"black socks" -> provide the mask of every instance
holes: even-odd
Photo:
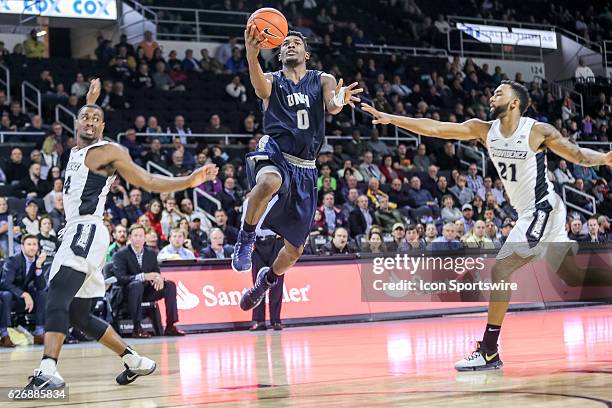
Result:
[[[267,282],[272,285],[273,284],[277,281],[278,277],[273,271],[272,267],[271,266],[267,273],[266,278],[267,278]]]
[[[497,346],[500,333],[501,329],[501,326],[495,325],[487,324],[483,338],[482,343],[487,350],[492,351],[497,350]]]

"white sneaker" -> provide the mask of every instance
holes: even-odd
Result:
[[[135,354],[128,362],[124,364],[125,370],[116,377],[116,382],[120,385],[126,385],[132,383],[137,377],[141,376],[145,376],[149,375],[155,371],[156,367],[156,363],[152,360],[146,357]]]
[[[455,369],[458,371],[472,371],[493,370],[502,368],[503,364],[499,356],[498,350],[492,351],[485,349],[483,344],[481,342],[477,342],[477,348],[472,354],[455,363]]]

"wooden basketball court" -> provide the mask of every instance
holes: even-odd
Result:
[[[157,407],[230,406],[275,407],[304,406],[321,407],[338,406],[491,407],[612,407],[612,307],[594,307],[548,311],[515,313],[508,315],[501,338],[501,356],[505,364],[503,371],[480,373],[456,373],[452,364],[473,349],[473,340],[481,338],[485,316],[477,315],[358,324],[291,328],[278,332],[233,332],[192,335],[182,338],[158,338],[131,342],[141,354],[145,354],[157,361],[158,369],[152,376],[140,378],[130,386],[117,386],[114,379],[122,369],[121,360],[93,342],[64,347],[58,368],[69,386],[70,399],[66,402],[5,402],[0,405],[15,407],[70,406],[105,407]],[[21,387],[40,361],[41,347],[29,347],[0,352],[0,387]]]

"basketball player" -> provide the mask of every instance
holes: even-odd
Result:
[[[581,148],[565,139],[553,126],[522,116],[528,107],[529,97],[527,88],[513,81],[503,81],[490,99],[490,111],[494,120],[489,122],[476,119],[471,119],[459,124],[396,116],[380,112],[368,105],[362,103],[363,109],[374,116],[372,124],[391,124],[422,135],[446,139],[477,140],[486,147],[508,194],[510,201],[519,214],[519,219],[497,256],[497,261],[492,270],[493,281],[508,280],[511,274],[537,256],[543,256],[545,252],[558,251],[546,255],[546,261],[557,262],[556,270],[565,283],[571,286],[586,285],[596,282],[610,284],[607,271],[595,270],[584,271],[576,266],[570,242],[565,231],[566,213],[565,205],[556,193],[548,177],[545,156],[547,148],[566,160],[585,166],[612,165],[612,152],[605,154],[589,149]],[[502,368],[502,363],[497,348],[497,342],[510,297],[510,291],[501,291],[493,294],[489,302],[488,321],[482,342],[477,342],[477,349],[469,356],[455,364],[457,371],[473,371]]]
[[[65,173],[63,196],[67,222],[62,242],[51,266],[44,340],[44,354],[39,368],[35,370],[26,389],[44,390],[63,388],[65,383],[56,366],[60,351],[69,326],[76,327],[114,352],[122,358],[125,369],[115,380],[122,385],[132,383],[138,376],[149,375],[155,370],[155,362],[138,354],[104,321],[91,314],[91,298],[103,297],[105,291],[104,278],[101,271],[110,239],[102,218],[107,195],[117,173],[131,184],[156,192],[172,192],[194,187],[216,176],[218,169],[212,164],[195,170],[190,176],[170,178],[151,174],[133,163],[127,150],[119,145],[102,140],[104,125],[104,111],[95,103],[100,93],[100,79],[93,79],[87,96],[87,104],[79,110],[77,120],[77,145],[71,150]],[[151,282],[156,286],[163,282]]]
[[[264,217],[262,227],[272,230],[284,239],[284,246],[270,267],[264,267],[259,270],[253,287],[243,295],[239,306],[244,310],[252,309],[262,301],[266,292],[299,258],[309,233],[317,202],[317,173],[315,159],[324,139],[325,110],[334,115],[339,113],[346,104],[352,105],[360,100],[354,95],[360,93],[363,89],[356,89],[357,82],[343,88],[341,79],[338,84],[333,76],[323,72],[305,69],[310,55],[306,40],[301,33],[290,31],[280,46],[279,60],[282,64],[282,70],[265,74],[259,64],[258,53],[267,39],[258,37],[256,26],[250,23],[244,33],[250,79],[257,95],[261,100],[266,135],[261,138],[256,151],[247,155],[247,173],[252,189],[249,196],[249,202],[232,258],[232,269],[241,272],[249,271],[252,266],[252,251],[256,236],[255,229],[260,219]]]

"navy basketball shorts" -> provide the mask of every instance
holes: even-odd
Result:
[[[266,135],[259,142],[257,150],[246,155],[247,175],[252,189],[262,174],[272,173],[279,175],[282,181],[281,187],[271,200],[262,218],[261,227],[270,229],[296,247],[300,247],[304,245],[310,233],[311,226],[317,206],[317,181],[318,173],[314,160],[305,160],[282,152],[277,144],[273,139]]]

